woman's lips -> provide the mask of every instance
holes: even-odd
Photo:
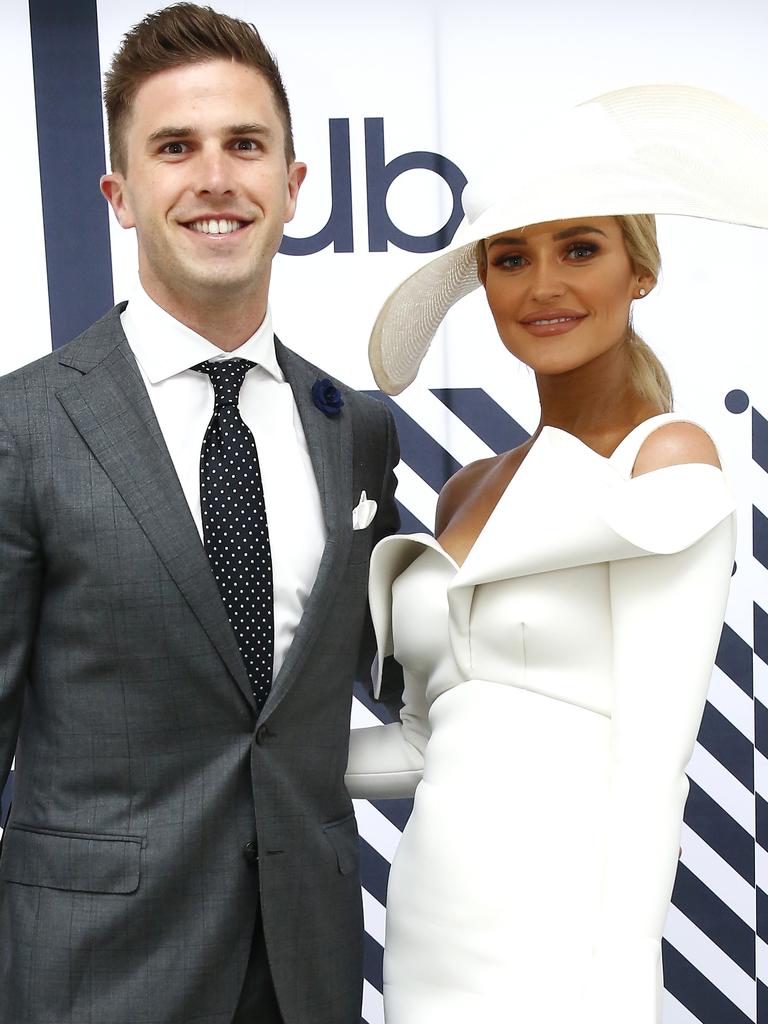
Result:
[[[519,322],[531,334],[536,337],[550,337],[567,333],[574,329],[586,318],[586,314],[562,311],[564,312],[554,312],[530,316]]]

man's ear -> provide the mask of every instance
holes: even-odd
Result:
[[[100,189],[110,205],[119,224],[124,228],[131,228],[136,226],[131,209],[124,176],[119,171],[101,176],[100,183]]]
[[[295,214],[298,194],[299,190],[307,172],[307,166],[304,162],[293,161],[288,168],[288,175],[287,180],[288,194],[284,222],[287,223],[292,220]]]

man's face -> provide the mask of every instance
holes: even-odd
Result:
[[[123,228],[136,227],[141,281],[150,296],[166,307],[182,302],[245,302],[256,296],[266,297],[272,260],[281,242],[284,225],[293,217],[298,191],[307,168],[301,163],[286,164],[283,126],[267,82],[258,72],[232,61],[218,60],[166,70],[152,76],[138,89],[125,129],[127,168],[104,177],[101,186]]]

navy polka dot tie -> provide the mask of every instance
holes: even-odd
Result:
[[[214,390],[214,410],[202,444],[200,474],[202,520],[204,545],[249,675],[258,709],[262,708],[270,690],[273,670],[274,633],[272,565],[265,502],[255,439],[240,415],[238,405],[240,389],[248,371],[255,363],[234,357],[228,360],[203,362],[193,368],[209,376]]]

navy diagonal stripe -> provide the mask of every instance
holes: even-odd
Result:
[[[662,946],[665,988],[703,1024],[752,1024],[752,1020],[737,1007],[710,981],[703,975],[672,946],[664,939]]]
[[[424,524],[408,509],[398,500],[397,503],[400,514],[401,522],[399,532],[403,534],[409,534],[426,532],[431,534],[432,530]]]
[[[755,978],[755,939],[753,929],[711,891],[704,883],[683,864],[679,864],[672,899],[673,904],[750,977]]]
[[[762,661],[768,664],[768,615],[757,603],[753,603],[753,623],[754,645],[754,652],[760,657]]]
[[[768,518],[755,506],[753,506],[753,556],[766,568],[768,568]]]
[[[768,987],[759,980],[757,982],[757,1021],[762,1022],[768,1020]]]
[[[758,700],[754,700],[755,718],[755,745],[760,752],[764,756],[768,757],[768,709]]]
[[[4,827],[6,822],[12,798],[13,788],[13,771],[10,771],[6,785],[0,796],[0,827]]]
[[[393,721],[393,717],[383,703],[374,699],[370,689],[370,685],[366,680],[355,682],[353,693],[356,698],[383,723],[387,724]]]
[[[754,751],[752,742],[742,733],[719,711],[707,701],[697,741],[750,791],[754,793]]]
[[[768,895],[758,886],[756,890],[757,933],[764,942],[768,941]]]
[[[751,646],[745,641],[728,625],[724,624],[716,657],[716,665],[749,696],[753,697],[753,655]]]
[[[383,948],[367,931],[364,935],[364,976],[367,981],[381,993],[383,989]]]
[[[753,406],[752,411],[752,458],[768,473],[768,422]]]
[[[768,849],[768,802],[756,793],[756,837],[757,841],[764,849]]]
[[[370,394],[387,404],[394,416],[400,442],[402,460],[438,493],[446,482],[462,465],[412,418],[406,413],[390,398],[382,393],[370,391]]]
[[[371,801],[376,808],[383,815],[402,832],[406,825],[412,811],[413,801],[407,797],[400,799],[375,800]]]
[[[754,838],[700,787],[692,780],[685,811],[685,822],[721,857],[751,885],[755,884]]]
[[[55,348],[76,336],[114,304],[107,204],[99,193],[99,178],[106,171],[102,120],[96,0],[29,0],[29,7],[48,286],[52,340]]]
[[[446,389],[432,389],[432,393],[452,412],[460,419],[497,454],[511,449],[523,443],[530,435],[514,418],[483,390],[478,388],[450,388]]]
[[[390,866],[389,861],[364,839],[360,836],[360,870],[363,887],[381,904],[385,905]]]

